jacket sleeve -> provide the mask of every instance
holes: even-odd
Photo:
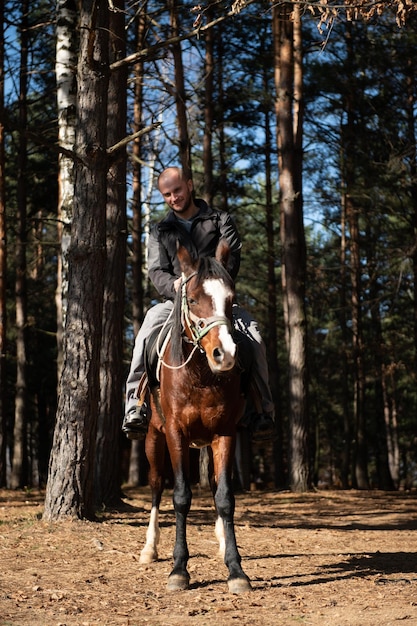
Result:
[[[241,251],[242,245],[240,237],[235,223],[232,217],[227,212],[222,212],[220,220],[220,231],[221,237],[225,239],[229,244],[231,251],[228,270],[233,280],[235,280],[240,267]]]
[[[175,296],[174,283],[177,277],[174,273],[174,269],[170,258],[167,251],[160,241],[158,234],[158,227],[156,224],[151,230],[149,239],[148,250],[148,271],[149,277],[159,294],[165,298],[172,300]]]

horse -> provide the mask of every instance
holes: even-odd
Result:
[[[167,588],[170,592],[189,588],[190,577],[187,568],[189,554],[186,537],[187,516],[191,507],[190,466],[189,455],[190,447],[210,446],[210,482],[217,514],[215,534],[219,543],[219,551],[229,572],[227,581],[229,592],[236,594],[252,590],[251,583],[241,566],[241,559],[237,546],[234,525],[235,501],[232,482],[232,474],[237,424],[243,413],[245,402],[241,389],[240,370],[237,361],[237,347],[232,335],[232,305],[234,297],[234,284],[226,269],[231,249],[225,240],[220,240],[214,258],[208,257],[193,260],[186,248],[178,244],[177,253],[182,273],[181,282],[173,306],[171,331],[160,356],[159,386],[151,389],[151,419],[145,442],[145,450],[149,463],[149,480],[152,496],[152,504],[145,545],[140,556],[140,563],[149,563],[158,559],[159,525],[159,508],[164,485],[163,467],[166,443],[170,456],[174,478],[173,498],[176,526],[176,536],[173,554],[173,568],[168,578]]]

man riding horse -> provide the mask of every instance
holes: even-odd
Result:
[[[238,274],[242,244],[233,219],[228,213],[210,208],[203,199],[193,199],[193,181],[185,177],[181,168],[169,167],[162,172],[158,179],[158,188],[170,210],[166,216],[152,228],[149,239],[148,258],[149,277],[163,300],[148,310],[135,341],[131,365],[126,385],[126,395],[125,414],[122,427],[123,432],[131,439],[140,439],[146,435],[150,417],[149,408],[145,402],[138,406],[137,393],[138,386],[145,369],[145,342],[154,329],[163,325],[171,313],[176,292],[181,284],[181,273],[177,256],[177,247],[178,243],[185,247],[193,257],[213,257],[220,239],[224,239],[228,242],[231,252],[227,269],[234,280]],[[253,440],[270,439],[274,430],[274,407],[268,381],[268,370],[265,347],[256,323],[243,308],[235,304],[233,308],[234,327],[247,337],[252,347],[253,353],[252,374],[261,399],[261,410],[253,415],[251,426]]]

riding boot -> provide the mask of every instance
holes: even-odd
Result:
[[[273,439],[275,432],[275,422],[273,414],[267,413],[257,414],[253,413],[252,416],[250,428],[251,428],[251,438],[254,443],[263,442],[268,441]]]
[[[122,428],[123,433],[131,440],[141,440],[146,436],[150,419],[150,413],[147,404],[143,403],[142,405],[138,405],[126,414],[123,421]]]

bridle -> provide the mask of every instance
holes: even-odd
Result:
[[[185,338],[196,347],[200,347],[201,351],[200,341],[209,331],[218,326],[225,325],[231,330],[231,322],[226,316],[211,316],[207,318],[201,318],[197,316],[190,311],[187,295],[187,284],[198,272],[194,272],[187,276],[182,273],[181,292],[181,320],[184,328],[188,327],[191,337],[192,338]]]
[[[157,339],[157,352],[159,360],[158,371],[161,364],[169,369],[176,370],[183,368],[189,363],[198,348],[202,354],[204,351],[200,343],[201,339],[212,329],[217,326],[226,325],[231,332],[232,325],[230,320],[224,316],[211,316],[207,318],[200,318],[191,312],[189,307],[187,295],[187,285],[191,278],[197,275],[196,270],[187,276],[183,273],[181,277],[181,322],[184,329],[188,329],[191,337],[184,336],[184,341],[193,345],[192,349],[186,360],[181,364],[177,366],[170,365],[164,361],[163,355],[170,336],[170,331],[165,340],[162,347],[159,346],[159,336]],[[172,312],[163,326],[169,322]],[[164,332],[162,328],[160,335]],[[159,381],[159,372],[157,376]]]

